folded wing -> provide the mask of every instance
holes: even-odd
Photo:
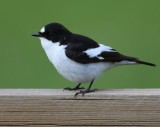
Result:
[[[138,58],[127,56],[121,54],[114,49],[108,46],[104,46],[106,45],[96,43],[95,41],[88,38],[86,38],[84,36],[80,36],[82,37],[82,39],[76,40],[76,38],[72,40],[70,44],[66,47],[65,52],[67,57],[76,62],[83,64],[95,63],[100,62],[121,63],[119,64],[134,64],[138,63],[139,64],[143,64],[152,66],[156,66],[155,65],[151,63],[138,60]],[[85,40],[87,39],[87,41]]]

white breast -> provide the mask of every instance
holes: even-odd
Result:
[[[103,71],[108,69],[112,67],[114,65],[110,63],[96,63],[86,64],[82,64],[75,62],[67,57],[66,58],[65,51],[65,47],[67,46],[61,45],[60,47],[59,42],[55,43],[51,43],[53,42],[47,40],[43,38],[40,38],[42,46],[46,53],[50,61],[55,67],[60,74],[67,79],[74,82],[79,83],[86,83],[90,82],[94,79],[95,79],[99,76],[100,76]]]

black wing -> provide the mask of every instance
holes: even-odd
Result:
[[[90,55],[85,52],[86,50],[91,49],[95,49],[99,47],[99,44],[93,40],[87,37],[80,35],[73,34],[72,38],[68,44],[65,50],[66,56],[71,59],[79,63],[85,64],[89,63],[104,62],[120,62],[124,60],[126,60],[133,61],[137,59],[133,57],[131,57],[125,56],[119,53],[115,50],[111,48],[110,51],[103,51],[99,54],[98,54],[94,57],[90,57]]]
[[[155,64],[148,62],[142,61],[137,58],[123,55],[117,52],[103,52],[99,55],[104,58],[103,62],[113,62],[114,63],[115,62],[128,61],[129,64],[130,62],[133,63],[142,64],[152,66],[157,66]]]
[[[84,51],[91,48],[95,48],[99,47],[99,44],[93,40],[85,36],[76,34],[72,34],[71,38],[70,39],[67,47],[65,48],[68,50],[83,51]]]
[[[71,39],[70,40],[70,44],[69,42],[65,50],[66,56],[71,59],[79,63],[83,63],[84,64],[98,62],[98,59],[96,58],[89,58],[89,57],[84,51],[88,49],[95,48],[99,47],[98,43],[91,39],[87,37],[81,35],[73,34]]]
[[[83,52],[79,52],[70,50],[66,50],[66,52],[65,52],[67,57],[79,63],[86,64],[90,63],[103,62],[109,62],[113,63],[120,62],[125,60],[129,61],[134,62],[138,59],[137,58],[125,56],[120,54],[121,53],[115,52],[104,52],[100,54],[96,57],[94,57],[90,58],[87,54],[88,53]]]
[[[138,58],[127,56],[121,54],[114,49],[113,50],[110,46],[109,49],[101,51],[101,52],[93,57],[91,57],[89,56],[91,55],[84,51],[86,51],[90,49],[94,49],[93,52],[100,46],[98,43],[91,39],[87,37],[80,35],[73,34],[73,36],[67,46],[65,50],[66,56],[72,60],[76,62],[84,64],[100,62],[108,62],[115,63],[123,61],[133,62],[141,64],[143,64],[151,66],[156,66],[156,65],[151,63],[139,60],[138,59]]]
[[[102,60],[105,62],[120,62],[126,60],[126,61],[135,62],[137,59],[138,58],[126,56],[121,54],[118,52],[107,52],[106,51],[102,52],[102,53],[97,56],[99,56],[105,59]]]

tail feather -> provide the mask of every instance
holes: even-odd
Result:
[[[134,62],[138,64],[142,64],[146,65],[153,66],[155,67],[156,65],[152,63],[139,60],[138,58],[134,57],[124,56],[123,54],[123,59],[127,60],[131,62]]]
[[[136,63],[141,64],[152,66],[157,66],[155,64],[143,61],[139,60],[136,60]]]

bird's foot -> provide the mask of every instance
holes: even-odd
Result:
[[[75,87],[73,88],[67,87],[62,90],[64,91],[65,90],[74,91],[78,90],[85,89],[84,87]]]
[[[80,92],[77,92],[75,95],[76,98],[79,94],[82,94],[83,97],[86,93],[89,93],[97,91],[97,89],[91,89],[93,90],[87,89],[85,90],[80,90]]]

